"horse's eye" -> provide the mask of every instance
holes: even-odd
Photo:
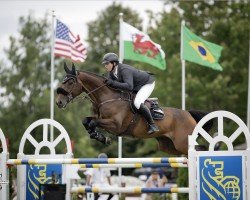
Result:
[[[74,83],[71,81],[70,80],[69,85],[72,85]]]

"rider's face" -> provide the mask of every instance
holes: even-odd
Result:
[[[110,62],[106,64],[105,65],[106,70],[110,72],[111,70],[112,72],[113,64]]]

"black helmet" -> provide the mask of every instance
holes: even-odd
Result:
[[[102,64],[106,64],[110,62],[119,62],[119,60],[118,56],[114,53],[108,53],[104,55],[103,59]]]

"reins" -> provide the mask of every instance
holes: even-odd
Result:
[[[104,83],[104,84],[88,92],[88,90],[87,90],[78,76],[79,75],[71,75],[71,78],[74,78],[75,80],[74,84],[70,91],[68,92],[61,88],[58,88],[58,91],[63,94],[67,96],[68,98],[68,102],[69,102],[73,103],[74,101],[83,100],[83,101],[86,99],[90,100],[92,104],[96,106],[97,110],[99,111],[99,110],[104,104],[109,103],[116,101],[126,101],[130,102],[132,100],[129,98],[123,98],[120,96],[119,98],[111,99],[104,101],[98,104],[90,97],[91,94],[97,91],[103,87],[108,85]],[[85,90],[85,94],[81,95],[82,96],[78,96],[74,98],[73,99],[72,93],[75,87],[77,82],[80,84],[83,90],[84,92]],[[68,81],[66,78],[65,82]],[[116,90],[118,89],[112,88]]]
[[[94,95],[90,95],[99,90],[105,86],[109,87],[106,83],[102,84],[99,86],[90,91],[85,87],[79,76],[79,71],[78,74],[71,74],[67,77],[66,75],[64,82],[62,83],[65,83],[72,78],[74,79],[74,84],[70,90],[69,92],[64,90],[63,88],[59,88],[58,87],[57,92],[62,94],[68,97],[68,104],[69,102],[73,103],[74,101],[81,100],[89,99],[90,101],[96,109],[98,116],[100,116],[100,109],[103,105],[117,101],[127,101],[130,105],[132,110],[133,116],[127,128],[121,133],[118,135],[131,135],[130,133],[133,128],[138,120],[138,115],[133,111],[133,107],[131,105],[132,100],[133,102],[133,97],[132,93],[128,92],[126,92],[113,88],[111,89],[119,91],[120,96],[116,98],[109,99],[98,103],[98,101]],[[85,94],[80,95],[74,98],[72,93],[77,86],[77,82],[78,83],[80,84],[82,89],[80,93],[85,92]]]
[[[93,101],[89,95],[93,93],[103,87],[107,85],[105,84],[102,85],[94,89],[89,92],[88,92],[85,94],[84,94],[81,96],[76,97],[75,100],[80,99],[82,100],[89,99],[93,104],[97,105],[97,104],[94,100]],[[83,89],[84,87],[81,81],[78,82],[82,85]]]

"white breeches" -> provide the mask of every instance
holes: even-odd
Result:
[[[155,85],[155,80],[153,83],[144,85],[137,93],[135,98],[134,100],[134,104],[137,109],[139,109],[141,104],[145,102],[146,99],[150,96],[154,89]]]

